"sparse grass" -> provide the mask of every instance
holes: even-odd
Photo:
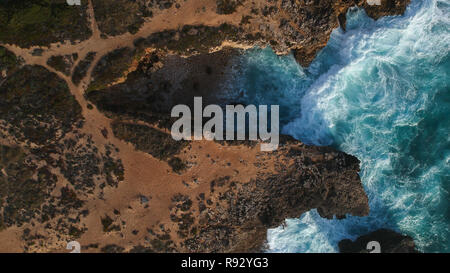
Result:
[[[235,12],[238,6],[242,4],[241,2],[243,1],[239,0],[216,0],[217,10],[216,8],[216,13],[221,14],[231,14]]]
[[[88,87],[86,92],[94,90],[98,90],[106,88],[106,86],[122,76],[132,63],[135,51],[128,48],[122,48],[115,50],[102,57],[94,69],[92,75],[93,80]]]
[[[153,128],[142,125],[132,124],[116,121],[112,125],[114,135],[120,139],[133,143],[137,149],[146,152],[159,159],[163,160],[167,160],[174,155],[178,154],[184,147],[189,144],[185,141],[177,141],[173,140],[170,134],[165,133]]]
[[[5,48],[1,46],[0,47],[0,78],[2,77],[1,72],[6,69],[7,75],[12,71],[17,68],[18,68],[21,62],[14,54]]]
[[[81,108],[78,103],[70,92],[66,83],[55,74],[50,72],[41,66],[25,66],[6,79],[2,85],[2,89],[0,93],[0,118],[6,121],[13,126],[12,132],[14,136],[20,139],[24,137],[30,141],[35,143],[42,144],[53,141],[62,136],[57,134],[57,130],[61,130],[63,134],[71,130],[75,122],[82,118],[81,112]]]
[[[181,54],[192,53],[198,52],[199,53],[209,53],[210,48],[220,46],[224,40],[228,40],[235,41],[239,40],[241,33],[240,29],[232,25],[225,23],[217,27],[189,25],[185,25],[179,33],[179,40],[173,39],[178,32],[174,30],[165,31],[152,34],[147,39],[146,43],[161,48],[166,48]],[[196,30],[197,34],[192,34],[192,30]],[[247,37],[247,39],[252,39],[251,37]]]
[[[114,244],[110,244],[101,248],[101,252],[106,253],[120,253],[124,251],[125,249],[122,247]]]
[[[84,232],[84,230],[82,229],[80,229],[72,225],[73,226],[70,226],[69,230],[69,234],[73,239],[77,239],[77,238],[81,237],[81,236]]]
[[[132,33],[136,33],[144,22],[143,17],[145,15],[142,11],[141,7],[137,1],[121,0],[117,0],[113,1],[109,0],[92,0],[95,12],[95,16],[100,30],[107,35],[117,35],[122,34],[128,31]]]
[[[172,170],[176,173],[180,173],[187,168],[186,164],[180,158],[176,157],[172,157],[168,162],[169,166],[171,166]]]
[[[51,67],[60,72],[68,76],[70,75],[72,64],[72,58],[70,55],[66,56],[63,56],[59,55],[57,56],[53,56],[48,59],[47,64]]]
[[[14,224],[20,225],[28,221],[38,213],[43,203],[53,189],[56,183],[56,176],[50,173],[48,169],[44,167],[38,168],[26,163],[26,154],[20,147],[12,147],[0,145],[0,169],[6,173],[0,173],[0,213],[0,220],[1,218],[0,227],[10,226]]]
[[[94,52],[89,52],[83,60],[81,60],[75,68],[72,76],[72,80],[74,84],[78,85],[83,78],[85,77],[90,66],[96,55],[96,53]]]
[[[71,6],[67,5],[66,0],[16,0],[12,1],[0,1],[0,42],[16,44],[22,47],[29,47],[35,45],[48,45],[53,42],[57,42],[67,39],[74,41],[87,39],[91,34],[87,20],[85,3],[80,6]]]

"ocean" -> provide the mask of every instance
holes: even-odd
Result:
[[[231,85],[244,103],[255,104],[279,104],[280,108],[282,131],[308,144],[329,145],[359,158],[361,162],[361,180],[369,197],[370,215],[366,217],[354,217],[349,215],[343,220],[329,220],[321,218],[315,210],[309,211],[297,219],[287,219],[285,227],[277,227],[268,231],[269,252],[338,252],[338,241],[347,238],[352,239],[380,228],[389,228],[413,237],[420,252],[450,252],[450,61],[449,56],[450,34],[450,0],[413,0],[404,15],[384,17],[376,21],[368,17],[363,9],[354,8],[347,13],[347,32],[337,28],[332,34],[329,42],[308,68],[300,67],[292,55],[278,57],[270,48],[249,50],[237,61],[238,77],[225,84]]]

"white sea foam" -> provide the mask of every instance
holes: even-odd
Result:
[[[271,252],[337,252],[337,242],[344,238],[354,239],[358,236],[381,227],[392,228],[413,236],[421,250],[450,252],[450,215],[449,211],[450,197],[449,140],[448,136],[450,108],[449,95],[449,73],[450,24],[449,20],[450,2],[446,0],[413,1],[404,16],[386,17],[376,21],[369,19],[362,10],[350,12],[348,18],[348,30],[345,34],[340,30],[334,31],[328,45],[319,55],[307,72],[312,81],[301,93],[301,100],[296,106],[299,115],[284,127],[283,131],[306,142],[321,145],[335,144],[340,149],[356,156],[361,160],[361,177],[370,201],[371,213],[366,217],[349,217],[344,220],[323,220],[314,209],[298,219],[287,219],[287,226],[269,230],[268,237]]]

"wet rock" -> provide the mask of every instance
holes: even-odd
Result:
[[[380,229],[365,235],[359,237],[354,241],[347,239],[343,240],[339,242],[339,249],[341,253],[370,253],[373,249],[368,249],[368,243],[374,241],[380,244],[381,250],[380,248],[381,253],[416,253],[420,252],[416,249],[414,240],[410,236],[401,234],[389,229]]]
[[[404,13],[406,9],[406,8],[410,2],[410,0],[379,0],[381,4],[382,5],[373,5],[375,4],[370,5],[368,1],[363,1],[364,3],[362,5],[364,8],[366,12],[371,18],[378,19],[381,17],[385,16],[394,15],[400,15]]]

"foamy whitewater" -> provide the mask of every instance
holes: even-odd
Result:
[[[347,33],[339,29],[334,31],[326,48],[322,50],[312,65],[307,69],[302,69],[291,56],[277,57],[270,48],[250,50],[240,61],[241,72],[239,80],[233,79],[232,85],[240,91],[242,101],[255,104],[279,104],[283,133],[291,135],[306,143],[318,145],[331,145],[340,150],[356,156],[361,160],[361,178],[369,198],[371,212],[368,217],[348,217],[343,220],[328,220],[321,218],[315,210],[302,215],[300,219],[287,219],[287,226],[268,230],[268,241],[271,252],[338,252],[338,241],[345,238],[354,239],[359,236],[380,228],[390,228],[413,237],[421,251],[432,252],[450,252],[450,79],[448,74],[450,70],[449,50],[450,40],[450,0],[413,0],[404,16],[385,17],[375,21],[369,18],[362,9],[352,9],[347,16],[348,20]]]

